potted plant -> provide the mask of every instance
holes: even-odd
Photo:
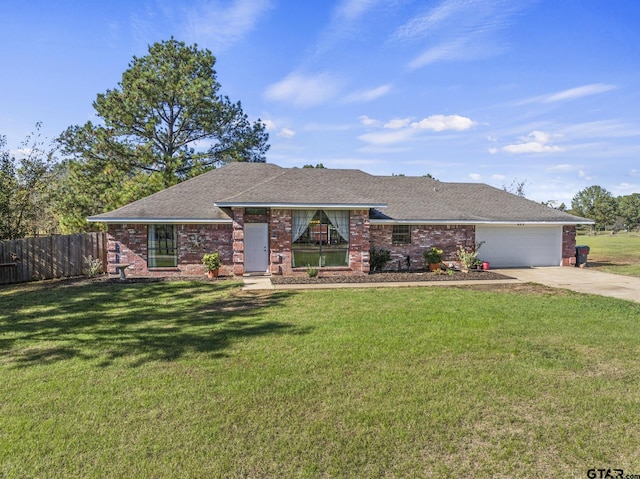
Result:
[[[219,273],[219,270],[221,263],[219,256],[219,253],[215,252],[216,253],[208,253],[203,255],[202,262],[204,265],[207,272],[207,276],[211,279],[217,277]]]
[[[440,269],[443,254],[443,250],[435,247],[431,247],[431,248],[423,252],[423,255],[425,262],[428,266],[430,271],[435,271]]]

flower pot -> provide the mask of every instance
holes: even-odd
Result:
[[[219,273],[219,270],[217,269],[215,270],[211,270],[207,271],[207,276],[209,279],[213,279],[218,277]]]
[[[482,268],[484,271],[488,271],[490,267],[490,263],[486,261],[482,263]]]
[[[441,265],[440,263],[430,263],[429,262],[428,267],[431,272],[436,271],[439,269],[440,269]]]

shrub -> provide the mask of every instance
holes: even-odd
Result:
[[[381,270],[391,259],[391,254],[389,250],[381,249],[377,249],[373,248],[375,249],[370,250],[370,263],[371,271],[375,272]]]
[[[316,267],[312,267],[309,265],[307,265],[307,273],[309,278],[313,278],[317,277],[319,273],[319,269]]]
[[[84,264],[84,271],[85,275],[91,278],[99,275],[103,273],[103,264],[101,259],[97,258],[93,258],[91,254],[87,257],[83,256]]]
[[[480,243],[476,244],[474,250],[470,252],[465,249],[462,245],[458,245],[457,257],[461,264],[461,268],[464,270],[468,270],[472,267],[476,265],[481,262],[477,259],[479,250],[484,242]]]

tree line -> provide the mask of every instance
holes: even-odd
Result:
[[[86,222],[86,217],[112,210],[226,163],[234,161],[264,162],[269,145],[265,125],[259,119],[252,122],[243,111],[240,102],[233,102],[221,92],[214,67],[216,60],[212,53],[195,45],[189,46],[172,38],[151,45],[147,55],[139,58],[134,56],[117,87],[98,94],[93,106],[98,121],[67,127],[48,148],[40,136],[40,124],[36,124],[35,131],[25,139],[17,153],[8,150],[6,137],[0,134],[0,240],[43,234],[84,232],[100,227]]]
[[[40,135],[40,123],[22,143],[18,155],[8,151],[6,136],[0,135],[0,240],[45,234],[86,232],[101,227],[86,221],[88,216],[112,210],[229,162],[236,161],[264,162],[269,145],[265,125],[259,119],[251,123],[240,104],[221,94],[213,54],[194,45],[189,46],[172,38],[150,45],[147,56],[133,58],[117,87],[99,94],[92,104],[99,121],[67,127],[48,148]],[[636,230],[640,224],[640,192],[615,198],[605,188],[595,185],[578,192],[572,200],[570,213],[594,220],[596,229],[613,226]],[[524,197],[525,181],[514,180],[505,190]],[[322,164],[305,166],[305,168],[325,168]],[[557,209],[567,210],[562,203]]]
[[[640,193],[634,193],[627,195],[615,197],[603,187],[597,185],[593,185],[582,190],[575,195],[572,200],[572,207],[570,212],[576,215],[588,218],[594,221],[596,230],[602,230],[608,227],[615,229],[637,230],[640,225]]]

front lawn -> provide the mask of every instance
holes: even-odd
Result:
[[[175,478],[229,477],[586,477],[589,468],[617,468],[640,475],[640,453],[637,434],[640,422],[640,304],[527,285],[455,288],[348,289],[300,292],[242,293],[235,282],[87,283],[72,284],[62,282],[0,287],[0,478],[98,477]]]
[[[637,233],[627,233],[621,232],[616,234],[602,233],[594,236],[588,235],[583,235],[577,236],[576,245],[588,245],[590,249],[587,266],[605,272],[634,276],[640,276],[640,235]]]

